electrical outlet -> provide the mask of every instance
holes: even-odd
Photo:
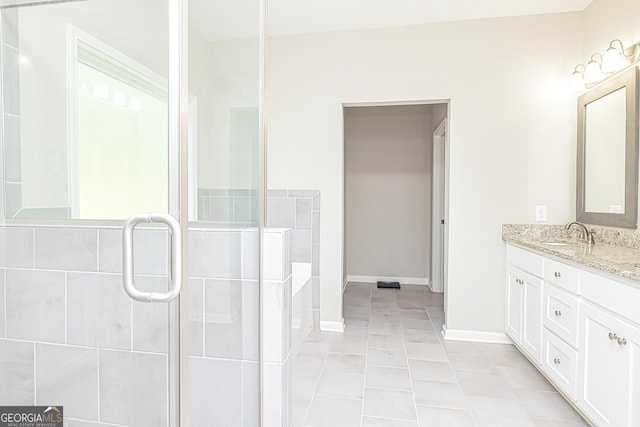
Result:
[[[535,207],[535,217],[537,222],[542,222],[547,221],[547,206],[545,205],[540,205]]]

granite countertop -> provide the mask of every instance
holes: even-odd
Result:
[[[590,230],[595,229],[595,235],[596,243],[592,245],[578,242],[573,234],[568,233],[563,225],[525,225],[503,224],[502,237],[504,241],[577,263],[631,280],[640,282],[640,250],[638,246],[640,237],[639,233],[623,230],[614,230],[588,226]]]

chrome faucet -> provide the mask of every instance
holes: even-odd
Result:
[[[570,231],[571,227],[575,225],[579,228],[580,233],[579,238],[586,242],[588,244],[595,244],[594,232],[590,231],[585,225],[576,221],[568,223],[565,227],[565,231]]]

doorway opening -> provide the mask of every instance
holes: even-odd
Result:
[[[446,99],[437,101],[352,104],[343,104],[344,136],[344,237],[343,258],[344,282],[375,283],[379,281],[396,281],[402,284],[427,286],[434,292],[444,294],[446,315],[448,225],[448,127],[449,103]]]

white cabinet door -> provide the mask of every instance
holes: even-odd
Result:
[[[521,340],[522,322],[522,318],[523,314],[522,309],[523,291],[523,287],[520,270],[508,266],[507,273],[507,301],[506,314],[505,331],[512,339],[516,344],[520,344]]]
[[[539,364],[541,360],[542,320],[542,280],[515,267],[508,265],[507,274],[507,297],[506,332],[522,349],[527,355]]]
[[[527,352],[530,357],[538,363],[541,363],[542,321],[542,281],[528,275],[523,275],[523,283],[523,314],[521,344],[523,350]]]
[[[582,385],[578,404],[598,426],[640,426],[640,414],[637,408],[639,399],[640,369],[639,362],[640,342],[638,329],[616,317],[588,303],[584,303],[582,308],[581,325],[583,332],[581,336],[581,368]]]

